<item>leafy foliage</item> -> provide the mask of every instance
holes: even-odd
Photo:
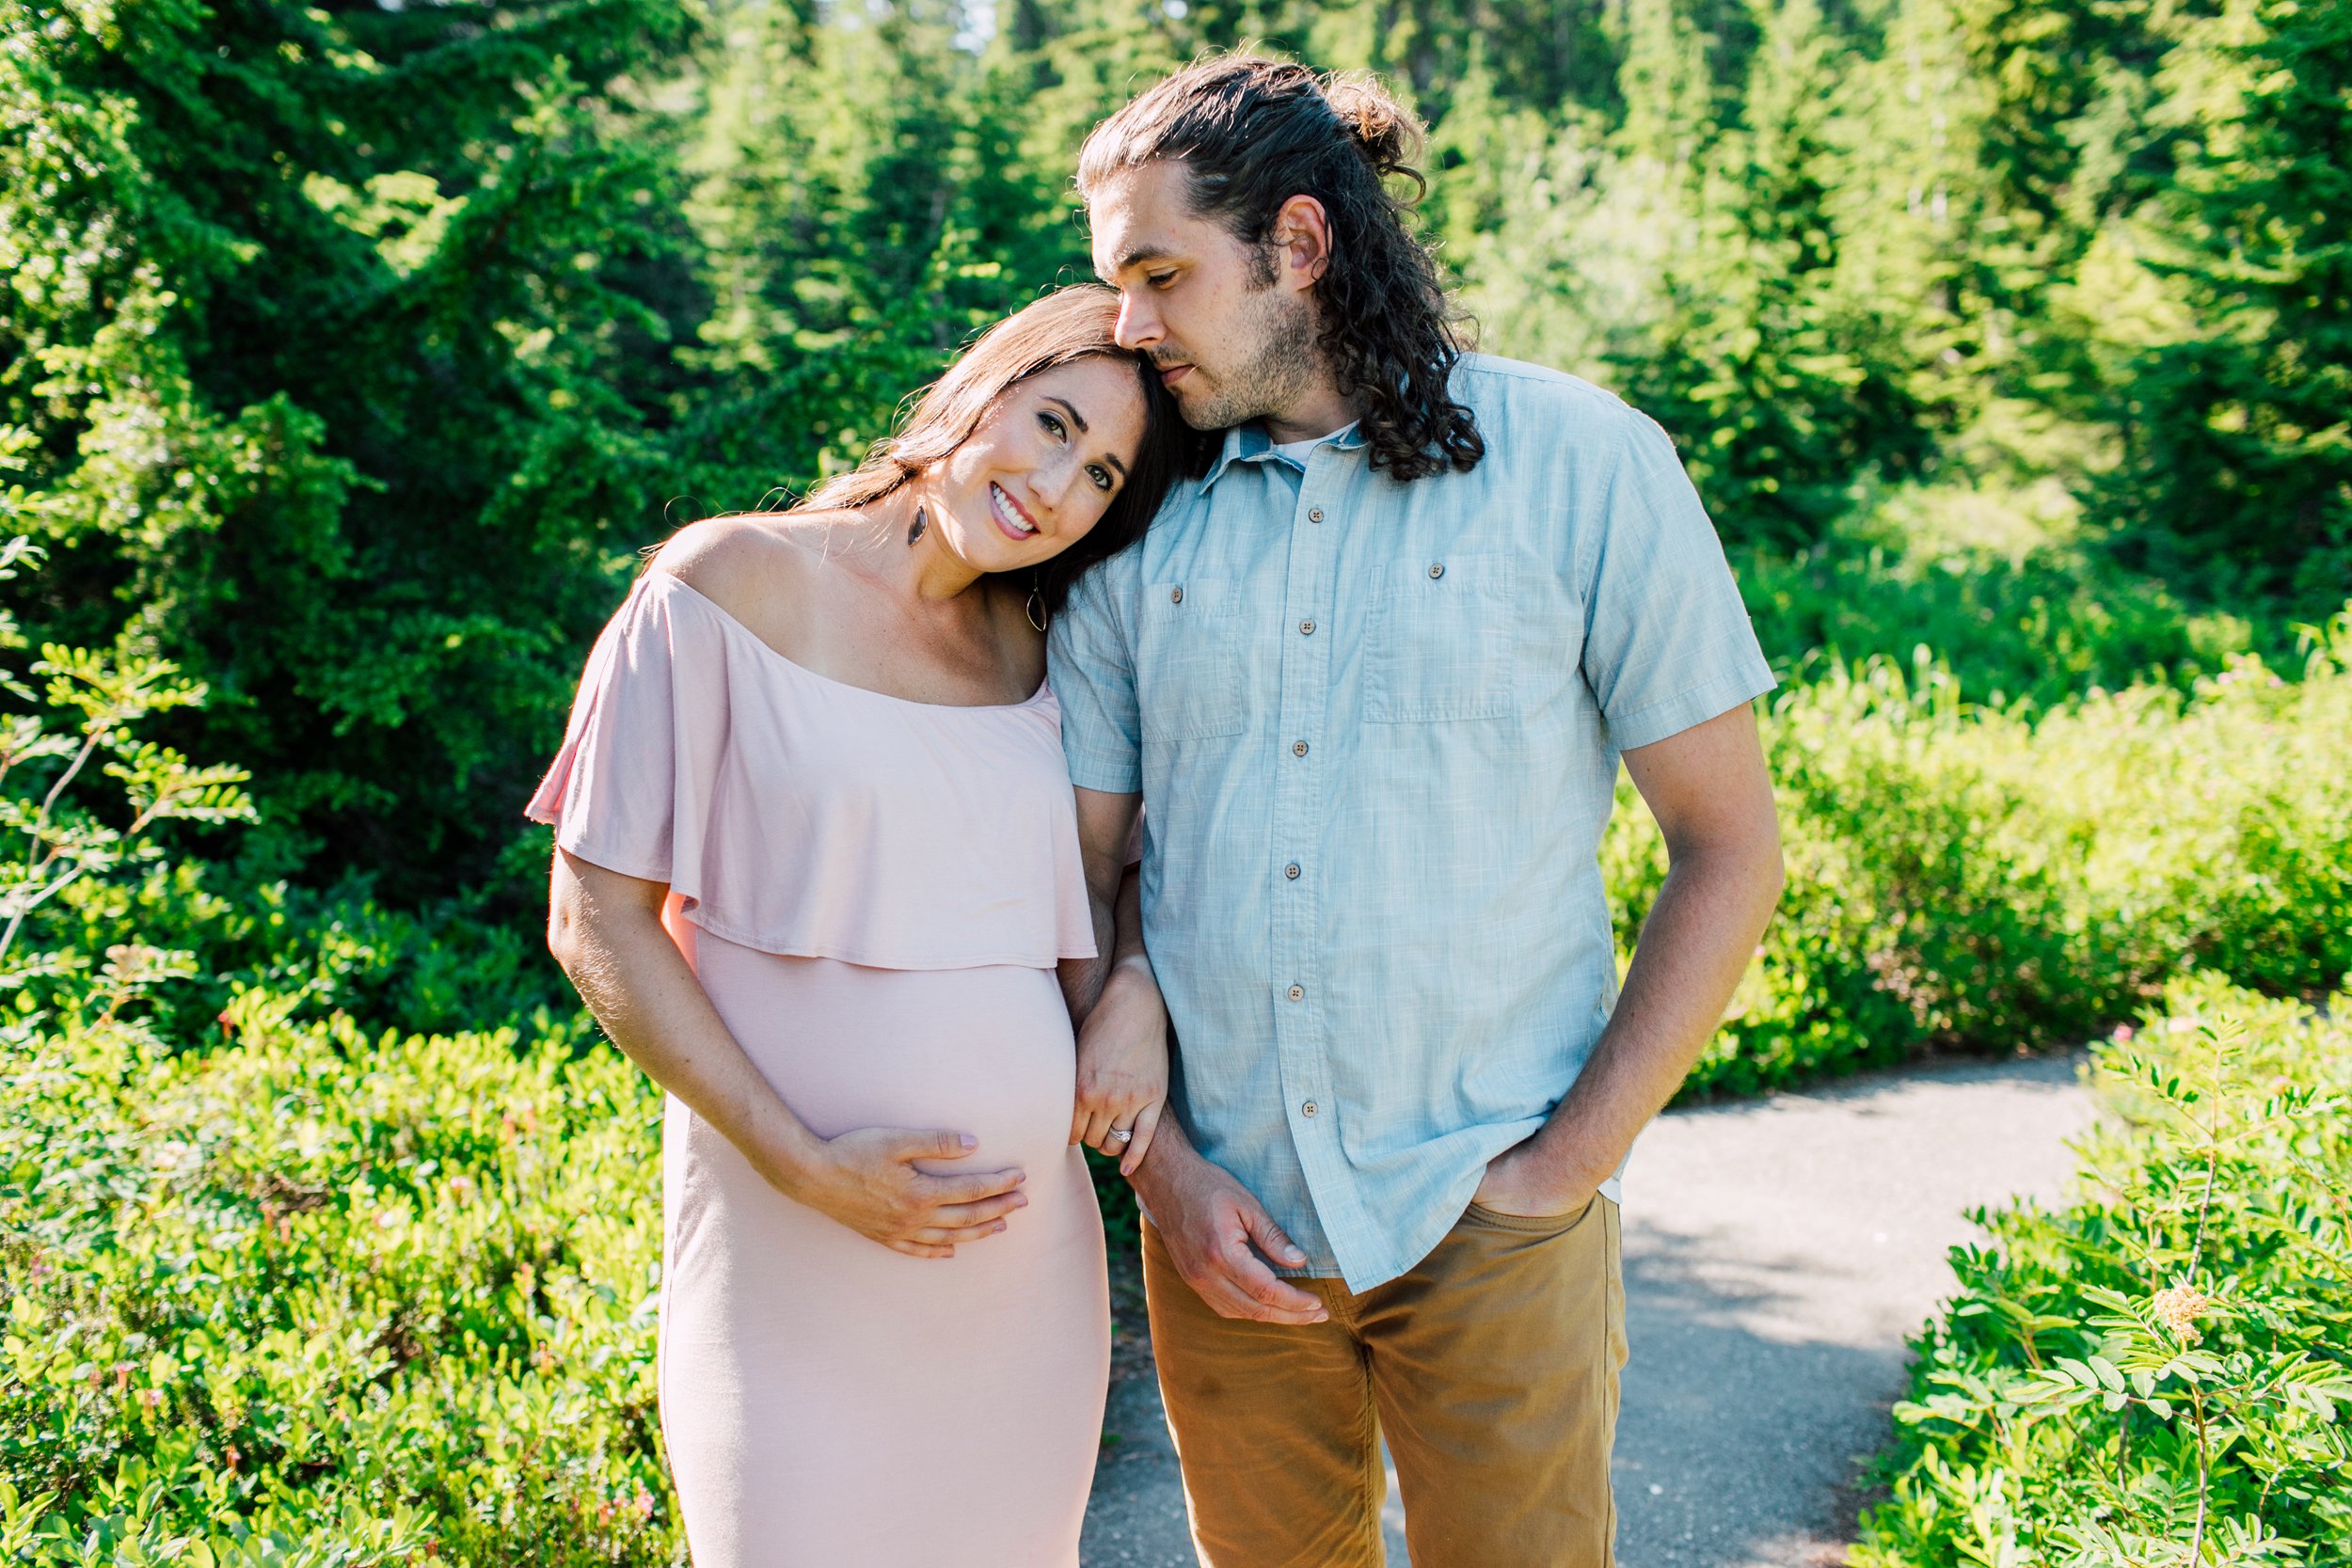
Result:
[[[2082,1147],[2081,1196],[2058,1213],[2021,1205],[1978,1215],[1994,1244],[1954,1249],[1961,1293],[1918,1342],[1910,1400],[1896,1407],[1899,1445],[1883,1464],[1893,1497],[1867,1513],[1857,1568],[1931,1562],[2122,1565],[2338,1561],[2352,1545],[2352,1497],[2342,1474],[2352,1458],[2352,1035],[2343,1023],[2202,977],[2174,984],[2144,1031],[2122,1028],[2096,1052],[2095,1073],[2111,1117]]]
[[[55,940],[42,915],[55,899],[81,892],[81,901],[130,870],[157,868],[166,852],[153,834],[158,823],[174,820],[214,824],[251,819],[251,805],[240,786],[249,775],[230,766],[196,767],[175,751],[134,735],[134,726],[154,714],[202,703],[204,689],[182,679],[169,662],[135,655],[112,659],[86,649],[47,644],[29,673],[48,678],[40,693],[0,666],[0,691],[69,717],[64,727],[52,728],[40,710],[14,716],[0,734],[0,983],[22,989],[34,977],[72,974],[85,965],[83,951]],[[83,805],[73,791],[99,758],[101,771],[118,784],[127,822],[119,828]],[[40,554],[21,536],[0,546],[0,580],[11,579]],[[141,975],[194,973],[188,953],[151,954],[136,965]],[[22,643],[10,615],[0,610],[0,650]],[[36,956],[10,965],[9,953],[28,934]],[[148,953],[145,948],[109,947],[109,954]]]
[[[2194,24],[2178,58],[2167,63],[2184,99],[2217,103],[2147,220],[2150,263],[2188,308],[2179,331],[2144,346],[2120,368],[2128,418],[2125,457],[2110,492],[2119,514],[2143,525],[2122,542],[2130,559],[2174,572],[2201,571],[2241,586],[2309,601],[2352,581],[2352,17],[2343,6],[2271,0],[2232,5]]]
[[[2138,1011],[2185,965],[2274,994],[2318,999],[2352,973],[2352,609],[2310,635],[2303,680],[2284,682],[2256,657],[2240,656],[2185,693],[2155,683],[2092,694],[2042,714],[1969,704],[1949,671],[1929,661],[1838,663],[1775,701],[1765,732],[1781,803],[1790,884],[1758,958],[1685,1092],[1750,1092],[1826,1069],[1896,1061],[1924,1047],[2000,1050],[2085,1038]],[[1624,784],[1602,856],[1619,911],[1619,945],[1629,952],[1665,867],[1662,847],[1632,790]]]
[[[291,999],[250,990],[229,1009],[230,1045],[199,1055],[162,1053],[135,1020],[145,977],[105,978],[86,1007],[7,1032],[11,1069],[0,1096],[0,1541],[10,1562],[175,1561],[364,1564],[408,1561],[430,1545],[455,1561],[505,1562],[524,1540],[535,1563],[669,1563],[678,1537],[655,1436],[651,1324],[659,1259],[658,1095],[618,1053],[563,1034],[526,1042],[512,1033],[370,1038],[349,1021],[296,1027]]]
[[[651,404],[630,369],[631,354],[669,334],[641,275],[673,245],[663,167],[608,123],[625,109],[626,77],[679,39],[675,9],[621,0],[506,8],[490,26],[453,8],[318,10],[258,0],[60,6],[8,0],[0,23],[0,243],[11,285],[0,293],[0,451],[20,476],[4,499],[16,526],[56,552],[55,572],[32,620],[44,637],[103,646],[125,636],[211,689],[212,703],[174,730],[191,749],[234,753],[256,771],[268,832],[250,846],[264,870],[290,868],[317,853],[403,873],[480,844],[473,788],[512,793],[525,774],[514,737],[537,736],[562,702],[574,635],[603,604],[602,561],[639,541],[660,490]]]

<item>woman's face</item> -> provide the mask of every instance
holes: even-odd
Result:
[[[1143,436],[1146,413],[1136,367],[1122,357],[1092,357],[1037,373],[1013,385],[965,442],[942,463],[931,483],[942,510],[943,541],[967,564],[985,574],[1035,566],[1069,547],[1096,525],[1125,483]]]

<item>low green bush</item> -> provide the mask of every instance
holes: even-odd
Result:
[[[2318,998],[2352,973],[2352,610],[2309,634],[2302,679],[2286,682],[2254,656],[2240,656],[2185,692],[2159,682],[2090,695],[2045,712],[1972,705],[1938,665],[1839,664],[1777,698],[1764,722],[1787,847],[1789,886],[1760,953],[1685,1093],[1752,1092],[1822,1070],[1892,1062],[1927,1048],[2002,1050],[2083,1040],[2144,1009],[2169,977],[2193,965],[2271,994]],[[1666,863],[1655,825],[1627,784],[1603,848],[1604,872],[1618,901],[1619,945],[1629,952]]]
[[[617,1053],[567,1037],[522,1041],[511,1033],[371,1037],[349,1022],[291,1025],[291,1002],[248,991],[228,1012],[233,1042],[210,1053],[166,1052],[137,1020],[140,955],[119,951],[82,1008],[0,1039],[10,1064],[0,1105],[0,1562],[366,1565],[442,1557],[479,1563],[669,1564],[680,1540],[657,1444],[653,1350],[660,1224],[658,1092]]]
[[[1897,1445],[1880,1465],[1889,1498],[1866,1513],[1854,1568],[1926,1565],[2337,1563],[2352,1555],[2352,995],[2334,998],[2330,1017],[2200,977],[2174,984],[2151,1025],[2097,1047],[2093,1069],[2106,1116],[2080,1147],[2079,1196],[2057,1212],[2020,1203],[1976,1215],[1991,1243],[1954,1249],[1959,1294],[1918,1340],[1909,1398],[1896,1407]]]
[[[0,668],[0,691],[21,707],[0,721],[0,1562],[358,1568],[442,1553],[462,1560],[666,1564],[678,1551],[654,1432],[653,1311],[659,1262],[658,1092],[567,1010],[523,1038],[511,1029],[428,1037],[361,1027],[347,1006],[370,1002],[413,1012],[463,1000],[530,995],[518,944],[469,943],[349,897],[220,896],[167,835],[250,816],[237,768],[197,765],[139,734],[151,715],[203,701],[203,687],[152,657],[47,646],[24,675]],[[0,578],[38,562],[20,541],[0,550]],[[24,642],[0,611],[0,651]]]

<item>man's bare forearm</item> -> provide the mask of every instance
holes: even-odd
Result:
[[[1200,1163],[1201,1159],[1172,1106],[1162,1117],[1152,1147],[1144,1161],[1127,1179],[1147,1211],[1154,1207],[1154,1192],[1164,1183],[1186,1174],[1183,1167]]]
[[[1673,864],[1644,927],[1618,1005],[1584,1069],[1529,1151],[1545,1166],[1560,1191],[1588,1191],[1613,1175],[1640,1132],[1670,1101],[1712,1036],[1754,953],[1782,888],[1783,876],[1777,840],[1726,844],[1692,852]]]
[[[1148,964],[1142,939],[1138,866],[1128,866],[1122,871],[1116,893],[1106,900],[1089,889],[1089,905],[1097,952],[1093,958],[1061,960],[1057,971],[1073,1021],[1082,1023],[1097,1005],[1114,969],[1130,962]]]

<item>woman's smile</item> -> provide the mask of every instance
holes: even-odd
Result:
[[[1025,542],[1037,534],[1039,527],[1021,504],[999,485],[991,481],[989,487],[992,516],[1001,531],[1016,542]]]

